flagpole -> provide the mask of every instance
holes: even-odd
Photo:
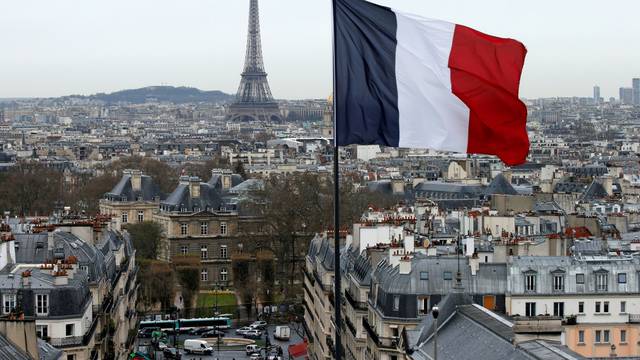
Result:
[[[335,337],[334,343],[335,349],[335,360],[342,360],[341,329],[341,278],[340,255],[340,222],[339,203],[340,195],[339,172],[339,154],[338,137],[337,114],[337,97],[336,86],[337,82],[336,67],[336,40],[337,36],[336,21],[336,0],[332,0],[332,30],[333,36],[332,40],[333,74],[333,125],[334,145],[333,149],[334,201],[334,267],[335,271],[334,278],[334,311]]]

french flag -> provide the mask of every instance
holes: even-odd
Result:
[[[519,85],[526,52],[525,46],[516,40],[494,37],[464,26],[404,13],[361,0],[334,0],[335,62],[335,108],[336,116],[335,133],[337,146],[353,144],[376,144],[393,147],[428,148],[443,151],[497,155],[506,165],[516,165],[525,162],[529,151],[529,141],[526,127],[527,109],[519,99]]]

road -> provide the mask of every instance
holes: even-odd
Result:
[[[225,350],[222,348],[220,352],[218,352],[216,346],[213,346],[214,350],[213,354],[209,356],[203,355],[188,355],[183,353],[182,360],[196,360],[231,359],[247,359],[249,358],[244,351],[230,350]],[[291,339],[288,341],[280,341],[273,338],[275,326],[268,326],[267,331],[272,345],[278,345],[282,347],[284,353],[283,358],[288,359],[287,349],[289,345],[298,343],[302,341],[302,339],[292,328],[291,335]],[[200,337],[188,335],[180,335],[177,337],[179,345],[186,339],[195,339]],[[235,335],[235,328],[226,330],[227,337],[241,337]],[[164,360],[164,358],[161,351],[156,351],[156,360]],[[147,343],[150,339],[139,339],[140,343]],[[170,343],[173,343],[173,336],[169,334],[168,339]],[[213,339],[204,339],[213,344],[216,341]],[[263,339],[265,338],[263,334]]]

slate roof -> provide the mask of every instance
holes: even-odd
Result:
[[[191,197],[190,189],[188,184],[179,184],[166,200],[162,201],[161,204],[163,207],[168,208],[172,211],[179,211],[183,208],[187,209],[187,211],[196,211],[193,209],[206,210],[219,210],[223,202],[222,197],[215,187],[208,183],[200,182],[200,196],[196,198]]]
[[[502,173],[501,173],[494,177],[494,178],[484,191],[484,195],[498,195],[496,194],[505,195],[517,195],[518,193],[511,184],[507,180]]]
[[[132,176],[128,174],[124,174],[120,180],[111,191],[105,194],[105,198],[114,201],[136,201],[140,200],[147,201],[153,201],[156,197],[160,197],[161,195],[158,185],[154,183],[152,177],[145,175],[141,175],[141,189],[138,191],[134,191],[131,183]]]
[[[45,341],[38,338],[37,340],[38,344],[39,352],[39,360],[57,360],[62,359],[63,351],[54,347]]]
[[[27,353],[23,351],[14,344],[4,336],[0,334],[0,359],[25,360],[31,360],[31,357]]]
[[[482,308],[478,305],[469,303],[469,299],[465,299],[460,295],[450,294],[440,305],[441,312],[439,317],[438,336],[438,359],[453,360],[491,360],[495,359],[528,360],[534,359],[545,360],[580,360],[585,358],[556,342],[545,340],[532,340],[513,345],[514,334],[512,321]],[[422,333],[419,339],[418,347],[412,346],[413,352],[410,356],[414,359],[425,360],[433,357],[433,320],[431,314],[418,328],[430,327],[430,331]],[[415,330],[412,334],[406,333],[411,345],[415,344]]]

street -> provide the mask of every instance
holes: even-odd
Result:
[[[243,347],[240,349],[234,346],[234,350],[228,350],[223,347],[221,347],[219,352],[215,344],[215,339],[211,338],[212,339],[203,339],[210,343],[214,349],[214,353],[211,355],[188,355],[181,350],[183,360],[228,359],[248,359]],[[273,334],[275,329],[275,325],[270,325],[267,328],[271,345],[278,345],[282,347],[283,353],[283,359],[288,359],[288,355],[287,350],[289,345],[295,344],[301,342],[302,338],[294,331],[292,325],[291,337],[289,341],[280,341],[273,338]],[[178,344],[182,344],[187,339],[198,339],[201,337],[190,335],[185,335],[184,334],[176,336]],[[235,332],[236,328],[225,330],[226,334],[226,337],[235,337],[242,338],[241,334],[236,336]],[[165,359],[161,351],[156,351],[155,355],[155,359],[161,360]],[[145,344],[150,343],[150,339],[139,339],[139,344]],[[168,335],[169,344],[173,344],[174,335]],[[265,338],[264,334],[263,334],[261,343],[263,343]]]

